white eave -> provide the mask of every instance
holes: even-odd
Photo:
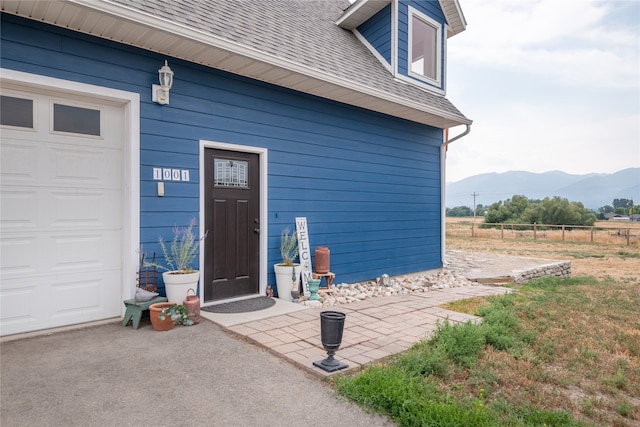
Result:
[[[448,24],[448,31],[447,38],[465,31],[467,23],[461,8],[458,0],[439,0],[439,2],[447,20]]]
[[[336,24],[345,29],[352,30],[356,28],[392,2],[392,0],[357,0],[352,4],[336,22]],[[458,0],[439,0],[440,5],[445,15],[448,25],[447,38],[460,33],[466,29],[466,21],[463,14]]]
[[[336,24],[345,29],[349,30],[353,30],[373,16],[386,6],[391,3],[391,0],[356,0],[350,7],[346,9],[344,13],[336,22]]]
[[[472,122],[467,117],[407,99],[291,61],[286,60],[229,40],[106,0],[74,0],[54,1],[0,0],[0,5],[3,12],[50,24],[140,48],[288,88],[443,129]]]

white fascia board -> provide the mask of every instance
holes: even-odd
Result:
[[[439,0],[440,6],[450,27],[451,33],[447,32],[446,35],[447,38],[462,32],[466,30],[467,23],[461,8],[458,0]]]
[[[462,28],[458,33],[463,31],[466,30],[467,22],[459,2],[459,0],[453,0],[453,1],[461,22]]]

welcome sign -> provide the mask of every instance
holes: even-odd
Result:
[[[303,292],[304,295],[310,295],[308,284],[308,280],[312,278],[312,270],[309,237],[306,217],[295,217],[296,227],[296,231],[299,249],[299,257],[301,268],[301,277]]]

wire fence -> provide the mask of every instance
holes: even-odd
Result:
[[[564,225],[535,224],[510,224],[458,221],[453,222],[447,221],[446,230],[446,235],[452,237],[490,238],[497,239],[521,239],[578,242],[617,244],[629,246],[640,246],[640,224],[617,224],[609,226],[586,226]]]

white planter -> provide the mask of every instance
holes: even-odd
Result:
[[[278,298],[289,301],[292,301],[291,291],[292,289],[292,280],[293,270],[295,266],[295,283],[299,290],[300,280],[300,276],[302,268],[299,264],[294,264],[294,266],[285,266],[275,263],[274,268],[276,279],[276,283],[278,295]]]
[[[163,272],[163,280],[165,284],[165,289],[168,300],[173,303],[182,304],[186,298],[189,289],[193,289],[197,292],[197,288],[200,275],[199,271],[192,273],[181,274],[176,271],[170,271],[166,272]]]

